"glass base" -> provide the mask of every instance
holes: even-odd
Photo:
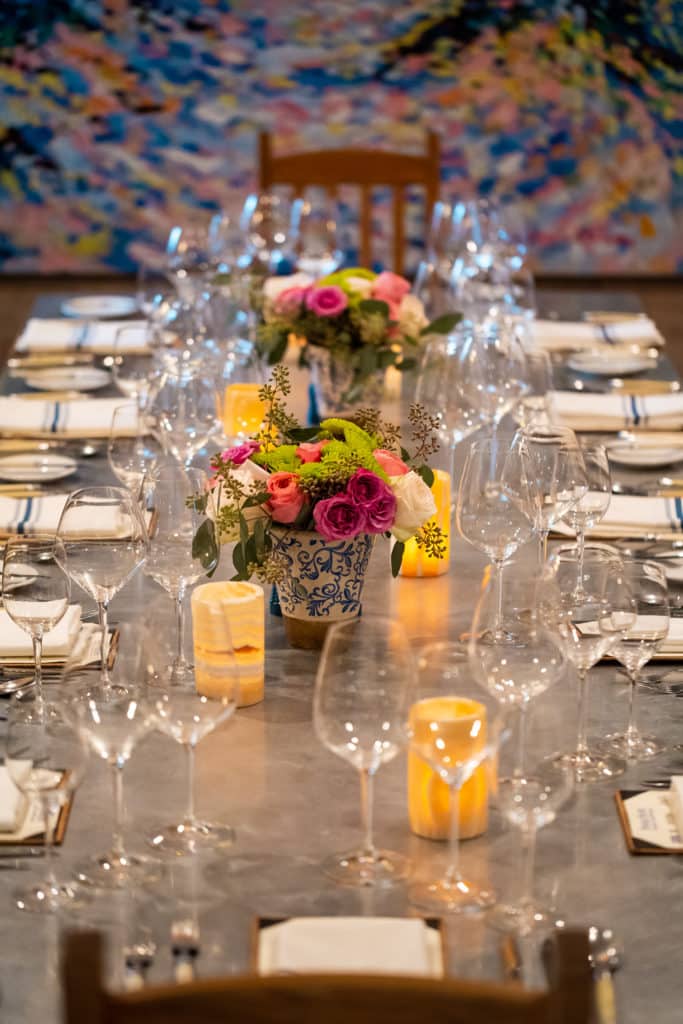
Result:
[[[207,850],[223,849],[232,845],[235,840],[235,830],[230,826],[203,822],[185,823],[161,827],[149,837],[148,842],[159,855],[170,857],[187,856]]]
[[[23,912],[42,914],[56,913],[71,908],[76,908],[90,902],[91,896],[79,886],[60,882],[53,884],[47,881],[42,881],[26,889],[15,890],[13,894],[14,905]]]
[[[649,735],[622,733],[608,735],[601,746],[601,749],[633,761],[647,760],[661,753],[666,747],[656,737]]]
[[[594,782],[617,777],[626,770],[626,762],[613,753],[597,754],[587,752],[583,753],[576,753],[562,755],[555,759],[555,763],[561,765],[573,768],[576,783]]]
[[[496,898],[495,893],[464,879],[452,880],[445,878],[431,883],[426,883],[411,887],[409,894],[410,902],[419,907],[441,913],[446,913],[470,915],[479,913],[493,906]]]
[[[500,904],[491,910],[486,919],[486,923],[493,928],[502,931],[515,933],[519,935],[528,935],[535,931],[555,927],[555,922],[561,915],[540,904],[533,900],[523,900],[515,904]]]
[[[323,872],[339,884],[355,887],[378,887],[389,886],[405,879],[411,870],[411,863],[406,857],[393,851],[375,850],[372,856],[360,851],[353,851],[328,858],[323,864]]]
[[[152,880],[159,875],[159,864],[150,859],[131,853],[119,854],[112,851],[98,856],[78,866],[76,873],[76,879],[79,885],[106,890],[117,890]]]

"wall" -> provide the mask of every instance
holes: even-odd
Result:
[[[0,9],[0,267],[9,272],[130,270],[138,243],[157,243],[172,221],[189,219],[197,207],[235,206],[254,179],[255,129],[274,128],[284,149],[370,140],[391,147],[419,148],[425,126],[435,126],[444,140],[444,190],[458,194],[493,193],[521,202],[533,226],[530,240],[538,266],[548,271],[592,273],[668,272],[683,269],[680,235],[683,113],[680,70],[683,12],[680,0],[595,0],[586,4],[399,0],[3,0]]]

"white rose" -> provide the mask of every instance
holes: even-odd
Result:
[[[252,485],[256,481],[264,481],[268,479],[269,473],[249,459],[243,465],[232,468],[230,473],[231,477],[241,482],[246,492]],[[229,505],[230,501],[221,482],[211,491],[207,507],[207,516],[214,521],[220,509]],[[244,517],[249,525],[258,519],[266,519],[268,515],[261,506],[252,506],[244,511]],[[240,533],[238,523],[229,531],[224,531],[220,537],[220,544],[238,541]]]
[[[399,323],[402,330],[405,334],[416,338],[429,321],[425,314],[422,302],[415,295],[407,294],[403,296],[399,309]]]
[[[436,514],[436,504],[431,490],[420,476],[414,470],[397,477],[390,477],[389,482],[397,501],[396,515],[394,524],[391,530],[392,535],[399,541],[405,541],[411,538],[427,520]]]
[[[351,276],[345,279],[345,286],[352,290],[363,298],[367,298],[369,296],[373,286],[373,281],[360,277]]]

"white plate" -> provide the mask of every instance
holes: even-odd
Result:
[[[94,391],[108,386],[112,383],[111,374],[107,371],[96,367],[82,366],[56,367],[46,369],[34,369],[27,372],[24,378],[26,384],[31,388],[42,391]]]
[[[588,351],[574,354],[567,362],[567,366],[574,371],[593,375],[610,377],[637,374],[651,369],[656,366],[656,360],[646,355],[635,353],[622,353],[609,351],[601,352]]]
[[[73,474],[78,468],[77,461],[60,453],[34,453],[26,452],[0,457],[0,478],[11,481],[24,482],[37,482],[58,480]]]
[[[664,571],[668,580],[678,583],[683,583],[683,563],[675,566],[664,564]]]
[[[137,303],[135,299],[129,296],[121,295],[94,295],[90,296],[77,296],[64,301],[60,306],[62,314],[70,317],[103,319],[123,317],[129,315],[137,310]]]
[[[641,467],[661,467],[671,465],[678,462],[683,461],[683,447],[658,447],[623,444],[608,446],[608,459],[618,465]]]

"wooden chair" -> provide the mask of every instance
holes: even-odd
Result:
[[[318,150],[278,156],[273,154],[271,133],[261,132],[259,136],[259,189],[265,193],[277,185],[290,185],[298,197],[309,186],[324,186],[333,197],[340,185],[352,185],[360,187],[360,260],[363,266],[371,266],[371,212],[373,187],[386,186],[392,189],[393,255],[393,271],[402,273],[404,265],[404,195],[406,186],[421,185],[424,189],[427,221],[439,193],[440,175],[440,138],[433,132],[427,133],[427,152],[423,155],[412,155],[365,148],[349,148]]]
[[[182,985],[149,986],[132,993],[108,993],[102,986],[102,938],[99,933],[77,932],[64,937],[62,972],[65,1001],[65,1024],[250,1024],[367,1024],[413,1024],[421,1020],[439,1024],[588,1024],[591,994],[587,933],[569,931],[558,933],[548,991],[528,991],[517,985],[451,980],[438,981],[400,977],[298,975],[265,977],[247,976],[193,982]]]

